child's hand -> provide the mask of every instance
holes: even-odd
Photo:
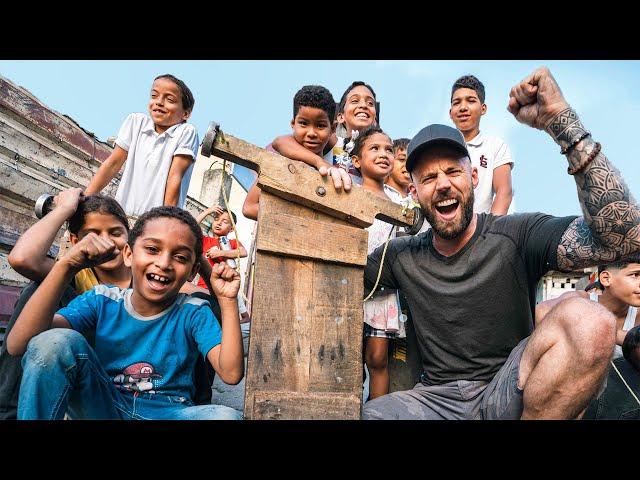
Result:
[[[214,214],[214,217],[216,217],[222,214],[223,213],[223,209],[221,206],[217,205],[209,207],[208,212]]]
[[[333,181],[335,189],[338,190],[344,188],[345,191],[349,191],[351,188],[351,179],[349,175],[346,171],[341,168],[333,166],[326,162],[322,162],[323,164],[319,165],[318,169],[320,174],[323,176],[330,176]]]
[[[54,203],[57,208],[64,210],[68,213],[68,217],[69,216],[73,215],[76,211],[80,202],[84,200],[84,194],[82,188],[72,188],[68,189],[62,190],[59,194],[54,197]]]
[[[212,246],[205,254],[206,257],[209,258],[215,258],[219,256],[221,251],[217,246]]]
[[[210,278],[210,282],[216,296],[236,299],[240,286],[240,276],[238,272],[227,265],[226,262],[220,262],[213,265]]]
[[[120,253],[113,241],[99,236],[91,232],[71,248],[61,261],[65,262],[70,267],[75,270],[79,270],[96,266],[109,261],[115,258]]]

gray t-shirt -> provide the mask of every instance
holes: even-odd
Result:
[[[452,257],[441,256],[433,246],[433,233],[431,229],[412,237],[403,237],[392,240],[387,251],[379,286],[401,290],[405,295],[411,312],[422,359],[425,376],[429,383],[440,384],[456,380],[490,381],[507,359],[512,349],[532,331],[536,283],[547,271],[557,269],[556,251],[560,240],[567,227],[576,217],[554,217],[539,213],[504,215],[479,214],[476,231],[468,243]],[[378,273],[383,245],[369,255],[365,272],[365,295],[373,287]]]

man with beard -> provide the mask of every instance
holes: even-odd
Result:
[[[511,90],[508,109],[518,121],[549,133],[569,161],[568,173],[574,175],[583,217],[555,217],[539,213],[498,216],[473,213],[473,190],[478,178],[460,132],[444,125],[429,125],[410,141],[406,168],[411,176],[410,192],[423,209],[432,229],[416,236],[392,239],[383,258],[383,246],[369,256],[365,273],[365,291],[380,287],[400,289],[406,296],[413,318],[423,364],[421,380],[412,390],[391,393],[364,404],[363,419],[492,419],[579,418],[593,396],[601,389],[613,351],[616,323],[610,312],[594,302],[579,298],[567,300],[549,313],[545,322],[533,331],[536,283],[549,270],[568,271],[611,261],[640,250],[640,212],[625,183],[566,102],[554,78],[546,68],[540,68]],[[375,286],[381,264],[380,280]]]

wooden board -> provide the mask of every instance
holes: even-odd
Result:
[[[108,144],[100,141],[92,134],[83,129],[69,117],[62,115],[46,106],[24,88],[17,86],[7,79],[0,76],[0,109],[4,110],[7,115],[14,118],[42,136],[46,137],[66,149],[74,156],[89,159],[94,159],[96,168],[108,157],[112,149]]]
[[[254,401],[254,409],[256,416],[261,419],[280,420],[322,420],[328,418],[336,418],[354,420],[360,419],[360,409],[361,400],[354,395],[316,394],[302,394],[283,391],[284,392],[276,392],[256,393]]]
[[[266,210],[263,220],[261,234],[257,239],[257,250],[303,258],[314,258],[351,265],[366,265],[366,255],[361,254],[367,250],[367,231],[351,227],[279,212],[277,214]]]
[[[350,245],[352,264],[336,264],[325,259],[323,250],[308,249],[305,259],[299,258],[299,251],[274,253],[260,248],[261,239],[265,231],[283,240],[266,220],[286,214],[299,220],[286,219],[283,223],[299,224],[307,221],[315,225],[314,231],[299,229],[295,244],[300,244],[310,236],[322,238],[324,232],[345,229],[347,239],[360,238],[364,231],[340,220],[263,192],[260,199],[260,214],[258,225],[251,333],[245,392],[245,417],[249,419],[276,418],[320,418],[324,419],[359,418],[362,393],[362,300],[363,295],[362,262],[366,257],[366,241]]]
[[[317,170],[307,164],[284,157],[225,134],[218,134],[212,152],[215,156],[234,162],[259,172],[257,183],[261,189],[296,204],[305,206],[343,220],[362,228],[370,226],[376,217],[395,225],[408,226],[413,224],[414,213],[410,210],[404,212],[401,206],[379,196],[356,185],[348,192],[336,191],[329,179],[321,176]]]

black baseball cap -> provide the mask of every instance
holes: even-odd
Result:
[[[458,151],[462,156],[466,156],[470,158],[462,133],[458,130],[450,126],[439,124],[431,124],[424,128],[413,137],[407,148],[406,170],[411,173],[419,156],[429,147],[437,145],[447,145],[452,147]]]

